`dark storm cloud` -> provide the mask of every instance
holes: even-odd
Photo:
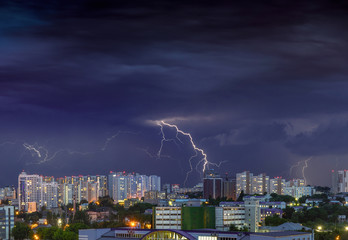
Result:
[[[293,163],[311,155],[316,156],[319,161],[326,161],[321,155],[330,154],[344,155],[345,125],[335,122],[347,122],[347,62],[348,50],[346,25],[348,20],[347,7],[345,1],[309,1],[298,3],[291,1],[256,1],[240,3],[225,1],[90,1],[13,1],[0,4],[0,115],[2,140],[15,139],[43,143],[53,152],[60,148],[97,149],[109,137],[120,129],[142,133],[131,138],[124,147],[117,146],[122,142],[114,141],[115,151],[99,152],[91,156],[68,156],[62,153],[56,160],[40,166],[42,173],[62,175],[83,165],[82,172],[124,169],[142,171],[147,164],[160,173],[167,173],[172,160],[167,159],[159,163],[148,155],[130,154],[129,148],[147,149],[151,155],[158,151],[160,138],[157,127],[146,125],[148,120],[167,119],[179,124],[182,129],[192,133],[197,143],[207,151],[210,160],[214,162],[224,161],[230,172],[240,171],[251,165],[257,171],[262,168],[271,175],[278,175]],[[177,172],[184,176],[192,149],[167,145],[165,151],[176,157]],[[97,157],[104,163],[97,169],[90,167]],[[12,155],[26,163],[33,157]],[[17,168],[10,166],[12,176],[18,172]],[[172,175],[164,181],[178,181]],[[63,163],[55,170],[59,159]],[[2,159],[10,158],[7,152]]]
[[[327,125],[321,125],[311,132],[303,133],[299,134],[292,139],[288,144],[289,147],[298,153],[304,155],[315,155],[319,156],[332,155],[344,155],[348,154],[347,145],[348,147],[348,122],[334,122]]]

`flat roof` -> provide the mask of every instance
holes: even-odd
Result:
[[[299,235],[312,234],[311,232],[307,232],[291,231],[283,231],[281,232],[274,232],[258,233],[250,233],[250,235],[254,235],[267,236],[273,236],[275,237],[286,236]]]

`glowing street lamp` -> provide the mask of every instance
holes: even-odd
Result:
[[[322,226],[318,226],[317,228],[319,232],[320,231],[322,230]]]
[[[345,230],[348,231],[348,226],[347,227],[346,225]]]

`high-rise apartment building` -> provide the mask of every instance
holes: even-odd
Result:
[[[18,180],[18,191],[19,209],[27,211],[28,209],[28,204],[30,203],[34,203],[38,206],[42,206],[42,177],[36,174],[30,175],[24,172],[23,172],[19,175]]]
[[[267,177],[265,173],[263,173],[256,176],[252,176],[251,187],[251,193],[254,194],[260,194],[269,193],[269,182],[270,180],[268,175]]]
[[[49,209],[54,208],[58,206],[58,183],[56,182],[43,182],[42,185],[42,205],[47,207],[45,208]]]
[[[223,197],[226,197],[227,199],[231,199],[235,201],[236,199],[236,179],[224,179],[223,184]]]
[[[270,189],[269,176],[263,173],[258,175],[254,175],[248,171],[244,171],[244,172],[236,174],[236,186],[237,196],[239,196],[242,190],[245,194],[260,194],[269,193]]]
[[[205,177],[203,180],[203,198],[207,199],[211,198],[215,199],[219,197],[223,197],[223,179],[218,175],[213,172],[213,170],[211,170],[209,174],[205,173]]]
[[[36,205],[36,208],[39,209],[44,206],[49,209],[53,208],[58,206],[58,184],[55,182],[44,181],[43,177],[36,174],[29,175],[23,171],[18,178],[18,193],[19,209],[21,210],[28,211],[29,207],[35,209],[34,205]]]
[[[284,193],[285,181],[286,180],[281,178],[283,177],[276,177],[270,180],[270,193],[275,193],[279,195],[283,195]]]
[[[251,182],[253,175],[253,174],[248,171],[244,171],[244,172],[236,174],[236,189],[237,195],[238,197],[243,190],[244,194],[252,194],[252,189]]]
[[[145,192],[152,190],[156,191],[161,189],[160,176],[150,175],[152,176],[141,175],[137,173],[130,173],[128,174],[124,172],[111,172],[108,177],[108,183],[109,195],[113,198],[115,202],[121,202],[126,199],[137,198],[139,199],[145,196]]]
[[[161,191],[161,178],[158,176],[154,175],[150,175],[149,178],[149,185],[150,189],[149,190],[157,191]]]
[[[337,170],[339,171],[332,170],[332,186],[331,191],[335,194],[343,192],[348,192],[348,171],[346,170]]]

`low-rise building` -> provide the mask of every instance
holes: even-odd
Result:
[[[261,208],[261,222],[264,222],[266,218],[267,217],[274,216],[276,215],[280,217],[281,219],[283,213],[282,209],[272,208]]]
[[[118,228],[116,229],[87,229],[79,230],[79,240],[124,240],[128,239],[137,240],[141,239],[146,240],[160,239],[175,240],[179,239],[184,240],[295,240],[314,240],[312,233],[306,232],[289,231],[279,232],[254,233],[244,232],[228,232],[212,230],[194,230],[186,231],[182,230],[158,229],[146,229],[124,228]]]

